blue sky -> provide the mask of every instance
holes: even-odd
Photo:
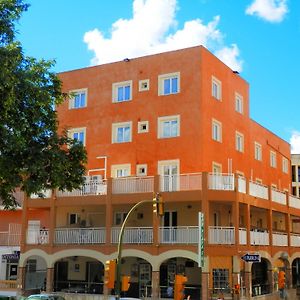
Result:
[[[26,0],[32,6],[23,14],[18,26],[19,36],[26,54],[37,58],[56,59],[55,71],[59,72],[129,58],[202,44],[232,68],[239,71],[241,75],[250,85],[250,114],[253,119],[287,141],[291,143],[293,152],[300,153],[300,120],[298,110],[300,103],[299,89],[300,71],[300,0],[294,0],[116,0],[112,1],[90,0]]]

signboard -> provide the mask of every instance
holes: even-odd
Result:
[[[199,212],[198,215],[198,227],[199,233],[198,250],[198,265],[199,267],[203,267],[204,265],[204,214],[201,212]]]
[[[240,258],[246,262],[261,262],[261,258],[260,254],[254,254],[248,253],[244,255]]]
[[[15,251],[14,253],[8,254],[4,254],[2,255],[2,259],[11,260],[18,260],[20,257],[20,251]]]

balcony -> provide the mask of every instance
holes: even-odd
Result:
[[[234,174],[223,174],[209,173],[208,176],[208,188],[211,190],[216,190],[233,191],[235,186],[234,184],[235,180]]]
[[[202,190],[202,174],[200,173],[189,173],[191,174],[170,175],[166,175],[160,176],[160,191],[163,192],[186,191],[195,190]]]
[[[0,232],[0,246],[19,246],[21,241],[21,224],[16,224],[10,223],[8,226],[8,231],[4,231]]]
[[[273,232],[272,236],[273,242],[271,243],[275,246],[288,246],[288,237],[287,233],[277,232]]]
[[[300,234],[291,234],[290,239],[291,237],[291,246],[296,247],[300,247]]]
[[[266,231],[260,230],[255,229],[250,231],[250,244],[253,245],[269,245],[269,232],[265,230]]]
[[[197,244],[199,239],[198,228],[197,226],[178,226],[176,227],[160,227],[159,230],[159,240],[161,244]]]
[[[297,197],[292,195],[289,195],[289,206],[295,208],[300,209],[300,198]]]
[[[154,190],[154,177],[152,176],[144,176],[142,177],[124,177],[116,178],[112,179],[112,193],[115,194],[121,194],[140,193],[146,193],[153,192]]]
[[[27,244],[48,244],[49,242],[49,230],[47,229],[28,229],[27,232]]]
[[[287,204],[287,200],[286,193],[282,191],[280,191],[276,189],[272,188],[271,191],[271,198],[273,202],[281,203],[279,204],[285,205]]]
[[[55,234],[54,243],[57,244],[104,244],[106,241],[106,232],[105,228],[56,228],[55,230]]]
[[[269,199],[268,192],[268,187],[259,183],[251,181],[249,181],[249,194],[252,196],[261,198],[267,200]]]
[[[124,231],[123,239],[123,243],[128,244],[152,244],[153,242],[153,229],[150,227],[126,227]],[[112,243],[116,244],[119,241],[120,227],[113,227],[112,230]]]
[[[208,239],[209,244],[224,244],[231,245],[235,244],[235,228],[233,227],[213,226],[209,226],[209,230]]]

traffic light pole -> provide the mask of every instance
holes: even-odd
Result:
[[[143,200],[134,205],[130,210],[125,218],[120,231],[118,245],[118,253],[116,271],[116,299],[119,300],[121,295],[121,267],[122,251],[122,247],[124,231],[126,226],[126,224],[130,216],[135,210],[138,207],[144,204],[149,203],[154,203],[155,201],[153,200]],[[160,200],[156,198],[156,204],[157,202],[158,204]]]

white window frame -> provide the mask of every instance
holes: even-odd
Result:
[[[255,160],[262,161],[262,145],[260,143],[256,142],[254,144],[254,156]]]
[[[139,176],[147,176],[147,164],[140,164],[136,165],[136,175]]]
[[[163,74],[158,76],[158,95],[160,96],[164,96],[176,94],[180,93],[180,72],[175,72],[173,73]],[[172,80],[173,78],[177,78],[177,91],[175,92],[171,92],[172,88],[169,89],[171,89],[169,93],[165,93],[164,88],[164,81],[167,80]]]
[[[174,116],[170,116],[158,117],[158,135],[157,135],[159,139],[166,138],[170,138],[179,137],[180,135],[180,115],[172,115]],[[177,134],[175,135],[165,136],[164,133],[164,123],[168,122],[172,122],[170,121],[177,121]]]
[[[114,178],[126,177],[131,175],[131,164],[116,164],[111,166],[111,177]],[[124,173],[124,175],[120,176],[120,170],[123,174]],[[125,173],[126,173],[128,174],[125,175]]]
[[[241,114],[243,114],[243,106],[244,108],[243,101],[243,96],[241,94],[237,93],[235,93],[235,111]]]
[[[238,152],[244,152],[244,135],[241,133],[237,131],[236,130],[235,141],[236,147],[235,147]]]
[[[69,101],[69,109],[80,109],[86,107],[87,107],[88,93],[88,89],[86,88],[81,88],[83,89],[78,89],[72,90],[69,92],[70,96]],[[85,96],[85,102],[83,106],[80,106],[76,107],[75,104],[75,96],[78,94],[84,94]]]
[[[222,123],[219,121],[215,119],[212,119],[212,138],[213,140],[218,142],[222,142]]]
[[[132,80],[127,80],[129,81],[125,81],[114,83],[112,85],[112,102],[115,103],[120,103],[130,101],[132,100]],[[124,87],[129,86],[130,90],[129,95],[129,99],[123,99],[119,100],[118,97],[118,89],[121,88],[126,88]]]
[[[140,92],[144,91],[148,91],[150,88],[150,81],[149,79],[145,79],[143,80],[139,80],[139,90]]]
[[[270,151],[270,165],[271,167],[276,168],[277,166],[277,161],[276,152],[272,151]]]
[[[211,85],[212,91],[212,98],[213,96],[216,100],[221,101],[222,99],[222,85],[221,81],[216,78],[217,77],[212,76],[212,87]]]
[[[84,147],[86,144],[86,128],[84,127],[80,127],[82,128],[73,128],[69,129],[67,134],[69,138],[73,138],[72,139],[74,138],[74,134],[76,133],[81,134],[79,133],[83,133],[84,138],[82,144],[83,142]]]
[[[288,164],[288,159],[284,157],[282,157],[282,172],[288,174],[288,168],[289,162]]]
[[[132,142],[132,121],[129,121],[127,122],[113,123],[112,126],[112,143],[123,143]],[[129,127],[129,138],[128,140],[124,140],[120,141],[118,139],[118,129],[122,128],[126,128],[124,127]]]
[[[138,133],[145,133],[149,132],[149,121],[139,121],[138,124]]]

